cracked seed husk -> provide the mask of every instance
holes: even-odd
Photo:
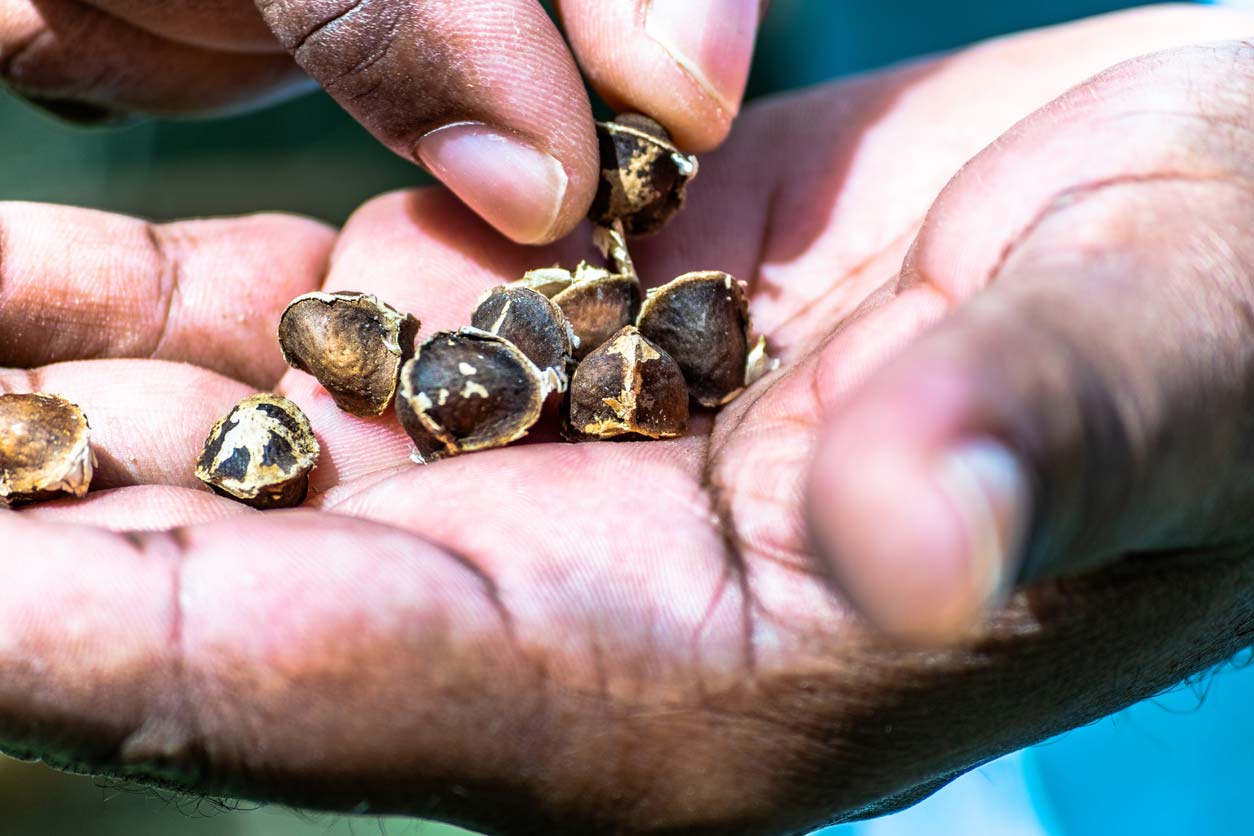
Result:
[[[780,364],[779,359],[771,357],[768,352],[765,336],[759,336],[747,355],[745,375],[745,387],[751,386],[758,380],[779,368]]]
[[[687,387],[678,364],[665,351],[642,336],[635,327],[630,325],[623,328],[581,362],[573,376],[569,398],[567,424],[570,434],[577,439],[605,439],[626,436],[660,439],[680,436],[686,431],[689,413]]]
[[[620,220],[627,235],[642,236],[657,233],[683,206],[687,184],[696,176],[698,165],[696,157],[679,151],[662,125],[640,114],[625,114],[608,123],[597,123],[601,160],[601,179],[589,215],[592,221],[601,226],[609,226]]]
[[[400,422],[416,446],[418,460],[429,462],[452,455],[503,446],[523,437],[540,417],[543,404],[556,385],[554,376],[541,370],[512,341],[476,328],[464,328],[456,332],[439,332],[422,344],[402,369],[396,409]]]
[[[293,507],[303,502],[307,494],[309,472],[316,466],[320,448],[307,418],[296,404],[285,398],[269,394],[256,394],[244,398],[216,423],[210,431],[196,466],[196,476],[219,494],[262,510]]]
[[[572,355],[574,334],[560,307],[543,294],[517,283],[495,287],[481,298],[470,320],[473,328],[498,336],[514,344],[538,368],[553,378],[552,392],[566,392],[568,381],[566,369]]]
[[[578,362],[603,344],[619,330],[633,322],[641,300],[640,286],[634,275],[624,275],[581,262],[573,272],[555,267],[527,272],[523,279],[511,284],[531,288],[550,298],[561,310],[572,331],[572,358]]]
[[[410,315],[404,314],[370,294],[341,291],[332,293],[316,292],[305,294],[292,301],[282,315],[278,332],[284,359],[293,367],[312,374],[331,395],[339,408],[354,415],[369,417],[383,414],[394,396],[401,366],[412,354],[420,323]]]
[[[745,387],[750,327],[748,308],[743,285],[729,274],[717,271],[701,271],[682,275],[667,284],[649,291],[636,321],[641,333],[668,352],[682,369],[692,397],[705,407],[716,407],[729,401]]]
[[[0,395],[0,508],[65,497],[81,497],[87,493],[97,461],[90,445],[90,429],[87,418],[80,407],[57,395],[42,393]]]

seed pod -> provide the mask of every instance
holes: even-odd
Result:
[[[66,496],[81,497],[88,491],[96,461],[90,446],[90,429],[86,416],[78,406],[56,395],[48,394],[0,394],[0,508]]]
[[[285,398],[269,394],[254,394],[243,399],[211,429],[196,467],[196,476],[219,494],[259,509],[293,508],[305,500],[308,487],[308,474],[316,466],[320,448],[307,418],[297,405]]]
[[[568,384],[566,366],[572,354],[573,333],[561,309],[544,295],[528,288],[512,284],[495,288],[483,297],[472,315],[471,323],[474,328],[503,338],[514,344],[537,368],[550,377],[550,391],[565,392]]]
[[[679,366],[671,356],[641,335],[635,327],[629,325],[617,332],[610,340],[588,355],[578,367],[572,380],[567,423],[574,438],[609,438],[626,435],[635,435],[655,439],[678,437],[686,431],[688,418],[688,390]]]
[[[696,157],[682,152],[672,144],[669,134],[655,121],[639,114],[624,114],[613,122],[597,124],[601,158],[601,180],[588,217],[597,225],[608,226],[617,220],[621,221],[626,233],[633,236],[650,235],[660,230],[683,205],[687,183],[696,175],[698,166]]]
[[[732,399],[746,384],[746,365],[749,348],[749,314],[742,284],[727,273],[715,271],[687,273],[662,286],[649,291],[636,322],[642,334],[668,352],[682,369],[692,397],[705,407],[716,407]]]
[[[352,292],[313,292],[298,297],[289,304],[281,319],[278,333],[284,359],[293,367],[310,373],[330,392],[339,408],[352,414],[365,417],[382,415],[395,393],[400,367],[412,355],[419,324],[411,315],[401,313],[372,295]]]
[[[529,272],[513,286],[529,287],[547,296],[560,308],[572,330],[572,355],[575,360],[581,360],[604,343],[621,328],[632,323],[641,295],[639,284],[635,277],[615,273],[583,262],[573,272],[558,268],[548,268]]]
[[[416,445],[419,460],[430,461],[452,455],[503,446],[524,436],[539,418],[543,405],[551,391],[552,377],[541,372],[519,348],[508,340],[475,328],[463,328],[457,332],[439,332],[420,346],[414,357],[403,366],[397,401],[398,419]]]

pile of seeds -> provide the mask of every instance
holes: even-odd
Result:
[[[667,439],[687,431],[690,401],[708,409],[723,406],[776,364],[766,354],[764,339],[753,340],[744,285],[727,273],[709,270],[688,273],[644,294],[628,249],[627,236],[654,234],[682,207],[686,185],[697,172],[697,159],[676,149],[661,126],[644,116],[628,115],[599,126],[603,176],[589,217],[596,223],[595,240],[608,265],[540,268],[481,297],[465,328],[433,334],[415,348],[419,321],[372,295],[354,292],[308,293],[292,301],[282,315],[277,334],[287,363],[314,376],[342,410],[363,417],[383,415],[393,400],[399,421],[415,445],[414,459],[423,462],[504,446],[524,437],[553,405],[560,416],[563,435],[572,442],[624,438]],[[246,397],[212,428],[196,465],[196,476],[218,493],[261,509],[290,507],[303,502],[320,449],[306,415],[291,401],[267,393]],[[56,466],[12,476],[6,468],[14,457],[6,448],[4,399],[0,397],[0,502],[37,499],[54,494],[82,495],[90,478],[85,417],[72,405],[60,400],[57,421],[81,420],[81,448],[70,435],[59,441]]]

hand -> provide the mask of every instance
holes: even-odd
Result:
[[[317,286],[369,290],[422,318],[425,333],[463,323],[477,294],[532,267],[587,254],[573,243],[539,252],[506,245],[439,190],[387,195],[360,209],[336,244],[323,280],[331,234],[302,220],[260,217],[159,227],[78,210],[8,205],[0,216],[0,343],[3,389],[58,391],[86,408],[102,455],[98,493],[0,516],[6,584],[0,596],[0,741],[55,763],[209,792],[332,809],[428,815],[502,833],[784,833],[910,804],[976,763],[1106,714],[1224,658],[1251,640],[1253,569],[1238,507],[1248,507],[1249,325],[1242,304],[1254,255],[1246,185],[1254,150],[1246,131],[1254,51],[1242,43],[1186,49],[1121,65],[1005,130],[1089,74],[1142,51],[1221,37],[1252,19],[1221,10],[1171,8],[1131,13],[1012,39],[753,108],[726,149],[708,159],[685,214],[634,253],[648,283],[694,268],[722,268],[752,280],[754,315],[785,363],[720,414],[710,430],[673,442],[521,446],[415,467],[391,418],[366,421],[342,414],[306,375],[284,371],[270,332],[286,299]],[[942,449],[971,437],[1029,466],[1030,510],[990,501],[1001,544],[1009,543],[1009,518],[1028,516],[1033,565],[1064,571],[1131,551],[1146,552],[1089,575],[1031,585],[947,650],[902,650],[856,619],[828,581],[834,573],[868,614],[901,634],[931,636],[963,626],[988,586],[951,581],[979,541],[922,468]],[[261,515],[197,488],[190,471],[208,426],[243,394],[273,384],[305,408],[325,447],[309,508]],[[877,564],[887,563],[911,612],[874,599]],[[999,134],[934,202],[951,175]]]
[[[59,114],[82,121],[104,121],[126,112],[184,115],[242,107],[285,95],[304,86],[301,68],[387,146],[404,158],[420,162],[501,232],[521,243],[543,243],[565,236],[586,213],[596,189],[600,162],[590,103],[574,57],[600,95],[617,109],[647,112],[667,126],[681,146],[696,152],[711,149],[725,138],[744,94],[755,34],[766,0],[566,0],[557,5],[575,56],[536,0],[0,0],[0,82]]]

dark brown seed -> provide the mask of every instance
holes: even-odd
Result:
[[[305,500],[308,487],[308,474],[316,466],[320,448],[307,418],[297,405],[285,398],[268,394],[256,394],[243,399],[211,429],[196,467],[196,476],[219,494],[259,509],[295,507]]]
[[[581,360],[612,337],[619,329],[632,323],[634,315],[640,304],[640,284],[632,278],[619,275],[611,275],[597,281],[576,283],[552,299],[566,315],[579,342],[573,354],[575,360]]]
[[[280,321],[279,340],[285,360],[296,369],[309,372],[330,392],[339,408],[352,414],[365,417],[383,414],[395,393],[400,367],[412,355],[419,324],[411,315],[401,313],[372,295],[344,291],[332,293],[316,292],[302,295],[289,304]]]
[[[671,217],[682,208],[687,184],[696,175],[698,166],[695,156],[685,154],[673,145],[668,134],[660,125],[644,116],[628,114],[618,117],[614,122],[597,124],[601,158],[601,179],[589,215],[594,223],[607,227],[617,220],[622,222],[626,234],[634,236],[650,235],[660,230]]]
[[[561,310],[572,330],[572,357],[580,361],[623,327],[632,323],[640,304],[640,286],[634,275],[615,274],[603,268],[581,263],[573,272],[558,268],[548,268],[530,272],[513,285],[529,287],[549,297]]]
[[[66,496],[81,497],[88,491],[96,461],[90,446],[90,430],[86,416],[78,406],[56,395],[46,394],[0,394],[0,508]]]
[[[705,407],[716,407],[732,399],[746,384],[746,362],[749,351],[749,320],[747,303],[742,284],[727,273],[715,271],[704,271],[686,274],[661,287],[649,291],[636,322],[642,334],[669,353],[682,369],[692,397]]]
[[[679,366],[671,356],[641,335],[634,326],[626,326],[585,358],[573,376],[569,400],[568,426],[575,438],[611,438],[630,434],[655,439],[678,437],[686,431],[688,418],[688,390]]]
[[[503,338],[514,344],[536,367],[553,377],[551,391],[564,392],[567,385],[566,366],[572,354],[572,332],[561,309],[544,295],[524,286],[513,284],[495,288],[482,298],[472,316],[471,323],[474,328]]]
[[[464,328],[457,332],[439,332],[420,346],[414,357],[403,367],[397,401],[397,416],[415,444],[419,461],[430,461],[450,455],[503,446],[524,436],[537,420],[553,383],[552,375],[545,375],[513,342],[478,329]]]

